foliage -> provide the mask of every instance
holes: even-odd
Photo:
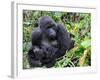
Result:
[[[80,13],[74,12],[76,13],[72,12],[61,12],[45,11],[35,11],[27,10],[23,10],[23,68],[25,69],[30,68],[27,60],[27,53],[29,48],[31,44],[30,41],[31,43],[31,34],[33,30],[35,30],[36,27],[38,27],[38,23],[37,22],[39,17],[46,15],[47,15],[53,18],[53,20],[57,22],[58,23],[63,23],[65,26],[66,30],[74,35],[73,40],[75,40],[75,47],[69,51],[66,51],[66,54],[62,57],[58,59],[57,60],[57,61],[54,67],[56,68],[59,67],[70,67],[91,66],[91,14],[89,13]]]

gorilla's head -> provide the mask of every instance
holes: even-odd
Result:
[[[56,32],[57,26],[54,20],[52,20],[52,18],[48,16],[41,16],[43,17],[39,18],[39,23],[38,21],[39,25],[39,26],[42,31],[46,36],[47,34],[47,37],[52,38],[52,39],[56,37]]]

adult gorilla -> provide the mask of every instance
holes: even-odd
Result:
[[[67,32],[65,28],[62,24],[55,23],[53,19],[52,19],[48,16],[42,16],[44,17],[40,17],[38,23],[39,26],[38,27],[35,31],[32,32],[32,45],[28,52],[28,60],[31,67],[42,67],[40,66],[52,67],[55,63],[56,59],[63,56],[66,52],[66,50],[69,50],[74,47],[74,42],[75,41],[71,40],[70,33]]]

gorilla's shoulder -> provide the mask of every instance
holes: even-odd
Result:
[[[58,29],[65,29],[65,28],[64,24],[58,23],[57,24]]]
[[[42,32],[39,26],[38,29],[37,27],[34,31],[33,29],[32,36],[35,37],[33,36],[37,37],[36,36],[38,37],[42,35]]]
[[[67,31],[64,25],[60,23],[57,23],[57,31],[59,35],[63,35],[67,34]]]

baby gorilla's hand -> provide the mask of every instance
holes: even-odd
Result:
[[[47,47],[46,57],[49,58],[54,58],[55,56],[55,54],[58,49],[54,47],[49,47],[48,49]]]

